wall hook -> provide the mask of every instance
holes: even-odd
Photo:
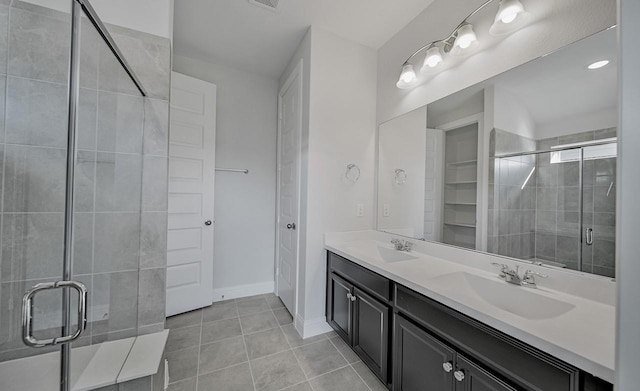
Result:
[[[359,180],[360,176],[360,168],[355,164],[348,164],[347,167],[345,174],[345,178],[350,182],[354,184]]]

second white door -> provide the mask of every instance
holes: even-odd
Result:
[[[298,228],[300,156],[302,77],[301,72],[302,68],[300,63],[293,72],[279,93],[278,176],[278,201],[277,264],[277,293],[291,314],[295,316],[296,312],[295,305],[297,285],[297,274],[299,226]]]
[[[167,280],[166,314],[168,316],[211,305],[213,297],[214,191],[215,159],[216,85],[173,72],[172,77],[170,146],[169,151],[169,182]]]

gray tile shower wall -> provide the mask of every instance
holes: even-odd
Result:
[[[529,175],[535,166],[535,156],[523,156],[496,160],[491,158],[489,172],[489,200],[488,251],[497,254],[524,259],[534,258],[534,232],[536,200],[535,187],[535,177]],[[490,156],[530,151],[535,150],[535,141],[506,131],[495,129],[490,136]]]
[[[166,265],[168,135],[171,50],[170,40],[114,26],[108,26],[121,50],[149,93],[149,97],[142,98],[87,18],[81,21],[80,82],[81,86],[78,119],[78,155],[76,169],[73,277],[89,287],[90,325],[76,346],[158,331],[164,328]],[[61,279],[62,267],[67,116],[67,93],[70,23],[68,14],[14,0],[9,7],[0,1],[0,190],[1,194],[0,243],[0,361],[42,353],[51,349],[31,349],[21,344],[21,295],[36,283]],[[59,336],[60,294],[43,295],[36,302],[37,332],[39,336]]]
[[[536,217],[536,257],[542,259],[561,263],[572,269],[577,269],[581,245],[580,238],[582,234],[579,224],[579,199],[581,190],[579,186],[579,162],[567,162],[559,164],[550,164],[548,153],[537,159],[537,179],[538,201]],[[615,238],[616,158],[585,160],[583,170],[583,227],[593,227],[594,237],[593,245],[582,244],[583,271],[611,277],[615,277]],[[538,150],[547,150],[554,146],[616,137],[616,127],[579,133],[566,136],[543,139],[537,142]]]

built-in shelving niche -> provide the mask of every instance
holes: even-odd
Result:
[[[444,214],[442,231],[443,235],[443,242],[453,245],[476,249],[476,229],[478,178],[478,122],[451,130],[445,132],[445,185],[443,201],[443,208]]]

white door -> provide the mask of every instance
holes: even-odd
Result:
[[[211,305],[213,296],[214,192],[216,109],[216,85],[173,72],[172,77],[171,102],[171,122],[169,156],[168,236],[167,283],[166,315],[168,316]]]
[[[284,85],[279,95],[278,160],[278,217],[277,270],[277,284],[278,294],[290,313],[295,316],[296,312],[295,305],[297,278],[298,245],[299,173],[300,143],[302,119],[301,111],[302,83],[301,62]]]

